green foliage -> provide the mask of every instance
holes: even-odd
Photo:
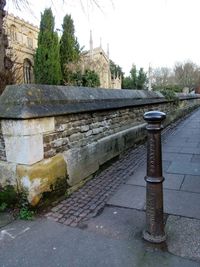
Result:
[[[18,197],[16,192],[15,191],[14,187],[10,185],[5,186],[7,187],[1,188],[0,189],[0,205],[2,205],[4,203],[9,207],[14,205],[16,203],[17,197]]]
[[[147,80],[147,75],[144,71],[143,68],[140,68],[137,78],[137,89],[144,89],[144,85]]]
[[[125,77],[124,79],[123,77],[122,84],[122,88],[125,89],[133,89],[132,86],[132,81],[131,77]]]
[[[164,90],[160,90],[160,91],[164,96],[167,100],[174,100],[174,101],[179,99],[177,98],[179,97],[177,97],[175,92],[173,90],[167,89],[162,89]]]
[[[82,86],[83,84],[83,76],[81,72],[82,71],[78,71],[76,72],[71,74],[70,77],[70,83],[76,86]]]
[[[100,85],[100,80],[98,74],[94,71],[90,70],[86,70],[84,74],[81,73],[81,71],[78,71],[74,73],[70,76],[70,82],[74,85],[78,86],[91,87],[99,87]]]
[[[135,89],[133,88],[137,89],[137,70],[135,65],[133,65],[130,71],[131,85],[132,88]]]
[[[82,84],[83,86],[88,87],[99,87],[100,85],[100,80],[98,75],[95,71],[87,70],[86,70],[82,78],[83,83]]]
[[[0,204],[0,212],[1,212],[5,211],[8,205],[4,202]]]
[[[178,96],[177,98],[176,93],[180,92],[182,91],[180,86],[179,85],[169,84],[164,86],[163,87],[163,88],[158,87],[160,86],[155,86],[154,84],[153,89],[154,90],[159,91],[164,95],[167,100],[174,100],[174,101],[178,100]]]
[[[63,33],[60,42],[60,60],[62,75],[64,80],[67,84],[71,82],[71,80],[73,73],[67,66],[70,63],[75,63],[79,60],[80,56],[80,47],[76,37],[75,36],[75,32],[73,20],[72,21],[71,15],[66,15],[64,18],[62,27],[63,29]]]
[[[20,209],[19,214],[19,218],[23,220],[33,220],[34,212],[29,209],[30,208],[24,207]]]
[[[172,85],[174,84],[166,86],[165,90],[166,89],[167,90],[171,90],[178,93],[182,92],[182,87],[179,85]]]
[[[23,220],[32,220],[34,215],[34,213],[30,208],[30,207],[29,203],[27,199],[27,195],[26,192],[24,192],[20,194],[20,201],[19,206],[20,204],[19,214],[19,218]]]
[[[60,62],[59,47],[58,36],[56,32],[54,32],[54,18],[51,9],[45,9],[44,13],[41,15],[40,30],[38,38],[38,48],[37,48],[34,60],[35,64],[34,68],[35,82],[43,84],[52,84],[59,85],[61,80],[61,73]]]
[[[147,81],[147,75],[144,71],[142,67],[141,69],[140,67],[139,72],[138,72],[135,65],[133,65],[130,71],[130,76],[124,78],[122,84],[122,88],[125,89],[144,89],[144,86]]]
[[[124,74],[121,67],[113,62],[114,61],[110,60],[110,67],[111,75],[112,77],[116,77],[116,75],[123,77]]]
[[[159,86],[153,85],[153,90],[163,91],[165,90],[172,91],[176,93],[178,93],[182,92],[182,87],[179,85],[169,84],[167,85],[162,87],[162,88]]]

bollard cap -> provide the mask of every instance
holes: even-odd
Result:
[[[146,112],[143,116],[144,120],[148,122],[161,122],[166,118],[166,114],[163,112],[162,112],[155,110],[156,111],[152,111]]]

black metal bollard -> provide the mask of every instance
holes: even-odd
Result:
[[[143,238],[147,241],[154,243],[160,243],[166,240],[166,237],[164,229],[163,208],[163,184],[164,178],[162,175],[162,161],[161,138],[161,130],[163,129],[162,122],[166,117],[165,113],[158,111],[152,111],[144,113],[144,120],[148,123],[146,127],[148,132],[147,159],[147,174],[145,178],[146,182],[146,228],[143,232]]]

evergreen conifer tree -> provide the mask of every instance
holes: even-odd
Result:
[[[140,68],[137,79],[137,89],[144,89],[145,82],[147,81],[147,76],[143,69],[144,68]]]
[[[137,89],[137,72],[136,65],[133,64],[131,69],[130,72],[131,80],[131,84],[132,88]]]
[[[71,78],[73,75],[71,69],[70,71],[69,63],[77,63],[80,57],[80,47],[76,37],[75,36],[75,30],[73,20],[70,15],[66,15],[63,20],[63,26],[62,24],[63,32],[60,43],[60,55],[61,69],[63,78],[65,81],[65,83],[70,83]]]
[[[45,9],[44,13],[41,15],[40,30],[38,38],[38,47],[36,51],[34,63],[35,64],[34,68],[35,82],[43,84],[53,84],[57,85],[60,84],[61,80],[60,55],[59,57],[59,45],[58,36],[56,32],[54,32],[54,18],[51,9]]]

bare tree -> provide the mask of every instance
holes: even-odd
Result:
[[[161,88],[166,88],[168,85],[173,83],[174,81],[174,76],[173,71],[169,68],[165,67],[161,67],[153,70],[152,78],[152,82],[154,86],[154,87]]]
[[[200,68],[196,64],[191,61],[189,61],[182,63],[180,62],[175,64],[174,70],[175,76],[175,82],[179,84],[183,87],[188,87],[190,90],[200,85]]]
[[[77,4],[81,5],[81,6],[84,12],[88,6],[94,6],[100,10],[103,11],[102,4],[102,0],[85,0],[87,1],[80,0],[76,0]],[[7,0],[8,2],[10,1],[14,2],[13,3],[18,9],[27,8],[29,7],[29,0]],[[60,0],[58,1],[63,3],[67,2],[75,2],[72,0]],[[53,5],[56,4],[57,0],[51,0],[51,1]],[[113,0],[109,0],[110,3],[114,6]]]

